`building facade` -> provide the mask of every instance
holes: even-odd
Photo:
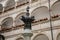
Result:
[[[5,40],[24,40],[24,38],[22,34],[24,31],[23,27],[24,29],[24,24],[21,20],[20,17],[21,19],[21,16],[26,14],[26,7],[29,5],[30,6],[30,10],[29,13],[30,11],[30,16],[35,16],[35,21],[33,21],[32,25],[32,29],[33,37],[32,35],[31,40],[52,40],[51,33],[50,21],[49,8],[48,0],[31,0],[30,4],[29,4],[29,0],[0,0],[0,34],[4,36],[5,38]],[[51,17],[52,21],[51,19],[52,25],[52,27],[53,31],[52,29],[53,33],[53,40],[60,40],[60,0],[50,0],[50,11]]]

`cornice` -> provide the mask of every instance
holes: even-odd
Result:
[[[19,29],[24,28],[24,24],[20,25],[18,25],[18,26],[6,29],[2,28],[4,29],[0,30],[2,33],[5,32],[9,32],[14,30],[18,30]],[[33,26],[40,24],[47,23],[51,20],[47,20],[43,21],[37,20],[39,21],[35,21],[32,23],[32,27]],[[60,18],[56,18],[52,19],[52,21],[56,21],[57,19],[57,21],[60,20]]]
[[[36,30],[32,30],[32,33],[40,33],[46,31],[51,31],[51,28],[49,27],[47,28],[45,28]],[[5,38],[9,38],[14,37],[19,35],[22,36],[22,33],[18,33],[18,34],[11,35],[9,36],[5,36]],[[58,26],[54,26],[52,30],[56,30],[60,29],[60,25]]]

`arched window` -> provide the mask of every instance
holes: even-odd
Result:
[[[24,24],[22,20],[21,22],[21,18],[24,14],[25,15],[27,14],[24,12],[22,13],[17,15],[15,19],[16,19],[15,22],[16,26]]]
[[[49,18],[48,9],[48,8],[44,6],[40,6],[42,7],[39,7],[33,10],[31,15],[34,16],[35,16],[35,21],[36,21],[47,18],[48,19]]]
[[[52,16],[56,15],[60,15],[60,1],[55,2],[51,7],[52,12],[51,10],[52,13],[51,14]]]
[[[35,36],[33,40],[49,40],[47,36],[43,34],[42,34]]]
[[[57,0],[59,1],[60,1],[60,0]]]
[[[3,28],[11,28],[13,25],[13,19],[10,17],[5,18],[2,22],[1,28],[2,27]]]
[[[15,39],[17,40],[25,40],[21,37],[19,38]]]
[[[30,0],[18,0],[17,4],[18,3],[19,4],[23,4],[28,2]]]
[[[3,9],[3,6],[4,5],[0,4],[0,13]]]
[[[35,2],[39,1],[37,0],[32,0],[32,3]]]
[[[6,9],[7,10],[14,7],[15,5],[15,0],[8,0],[6,4],[5,10]]]
[[[5,37],[4,36],[0,34],[0,40],[5,40]]]
[[[57,36],[57,39],[55,40],[60,40],[60,32]]]

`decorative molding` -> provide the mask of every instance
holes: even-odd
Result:
[[[47,31],[51,31],[51,28],[49,27],[47,28],[35,30],[32,31],[32,33],[39,33],[40,30],[42,32]],[[9,38],[14,37],[20,35],[22,36],[22,33],[18,33],[18,34],[11,35],[9,36],[5,36],[5,38]],[[53,31],[54,30],[60,29],[60,25],[58,26],[53,27]]]
[[[4,13],[13,9],[14,9],[14,7],[10,7],[10,8],[4,11]],[[24,3],[17,6],[15,7],[17,8],[26,4],[28,4],[28,2],[26,3]],[[1,11],[0,13],[2,13]]]
[[[19,29],[24,28],[24,24],[20,25],[19,25],[15,27],[4,29],[0,30],[2,33],[5,32],[9,32],[10,31]],[[37,20],[39,21],[34,21],[32,24],[32,26],[40,24],[47,23],[50,21],[48,20],[43,21]],[[52,21],[55,21],[58,20],[56,21],[60,20],[60,18],[54,18],[56,19],[52,19]]]

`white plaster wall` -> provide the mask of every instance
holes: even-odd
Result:
[[[9,12],[7,12],[7,14],[5,13],[4,16],[3,15],[0,16],[1,17],[0,24],[3,19],[10,16],[10,17],[13,17],[14,20],[16,16],[21,13],[20,12],[26,12],[25,8],[27,8],[25,6],[21,8],[18,8],[16,10],[14,9],[13,11],[9,11]],[[43,29],[44,28],[50,27],[49,22],[48,23],[38,24],[38,25],[32,26],[32,31],[34,31],[34,30]],[[10,32],[7,32],[2,34],[6,37],[11,35],[19,34],[23,32],[23,29],[18,29],[18,30],[15,30]],[[51,40],[51,31],[37,32],[37,33],[35,33],[33,32],[32,40],[33,40],[34,37],[39,34],[44,34],[48,36],[49,40]],[[53,30],[53,34],[54,34],[54,40],[56,40],[56,37],[57,37],[58,33],[60,33],[60,29],[57,30]],[[57,26],[60,25],[60,20],[57,20],[57,21],[53,21],[53,26]],[[11,38],[6,38],[6,40],[16,40],[18,38],[16,37],[17,35]],[[35,6],[32,7],[31,9],[30,12],[32,12],[35,8],[39,7],[40,5],[38,4],[38,6],[36,6],[37,4],[36,5],[34,4]],[[41,6],[47,6],[48,7],[47,3],[46,4],[41,4]],[[52,5],[56,0],[54,2],[52,2]],[[6,15],[8,15],[6,16]],[[38,3],[38,2],[37,2]]]

